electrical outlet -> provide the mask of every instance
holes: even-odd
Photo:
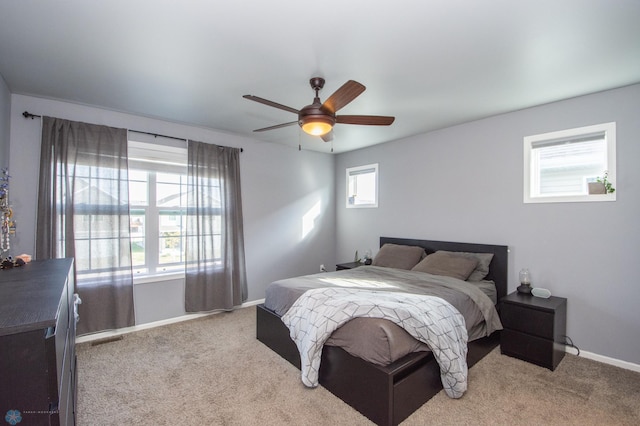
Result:
[[[320,264],[320,272],[327,272],[327,271],[324,264]]]

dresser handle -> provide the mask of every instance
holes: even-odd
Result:
[[[45,329],[45,339],[48,339],[56,335],[56,328],[55,326],[51,326]]]
[[[77,293],[74,293],[73,297],[74,313],[75,322],[78,323],[79,320],[78,307],[79,304],[82,304],[82,300],[81,299]]]

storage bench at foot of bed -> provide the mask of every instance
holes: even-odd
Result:
[[[325,388],[378,425],[397,425],[442,389],[439,366],[430,352],[418,352],[409,354],[387,366],[378,366],[351,355],[339,347],[325,346],[323,350],[319,375],[319,382]],[[300,369],[300,356],[296,346],[289,336],[289,331],[277,314],[262,305],[257,305],[257,339]],[[497,345],[497,339],[492,343],[483,343],[478,351],[472,351],[472,344],[469,345],[469,367]]]

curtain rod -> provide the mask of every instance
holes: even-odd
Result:
[[[128,131],[143,134],[150,135],[156,137],[162,137],[171,139],[176,140],[188,141],[187,139],[170,136],[159,134],[143,131],[134,130],[128,129]],[[24,111],[22,115],[26,118],[30,118],[32,119],[36,118],[40,118],[43,116],[30,113],[28,111]],[[243,152],[243,148],[240,148],[240,152]]]

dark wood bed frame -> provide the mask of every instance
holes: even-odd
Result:
[[[373,364],[351,355],[339,347],[325,346],[322,353],[319,381],[321,385],[378,425],[397,425],[442,389],[439,367],[431,352],[419,352],[409,354],[387,366],[381,366]],[[433,241],[411,239],[380,237],[380,246],[389,243],[420,246],[430,253],[440,250],[494,254],[487,279],[495,282],[499,299],[507,294],[508,246]],[[296,346],[289,336],[289,331],[278,315],[260,304],[257,308],[257,339],[266,345],[295,366],[300,369],[300,356]],[[469,369],[499,344],[499,333],[495,332],[490,336],[469,343],[467,361]]]

